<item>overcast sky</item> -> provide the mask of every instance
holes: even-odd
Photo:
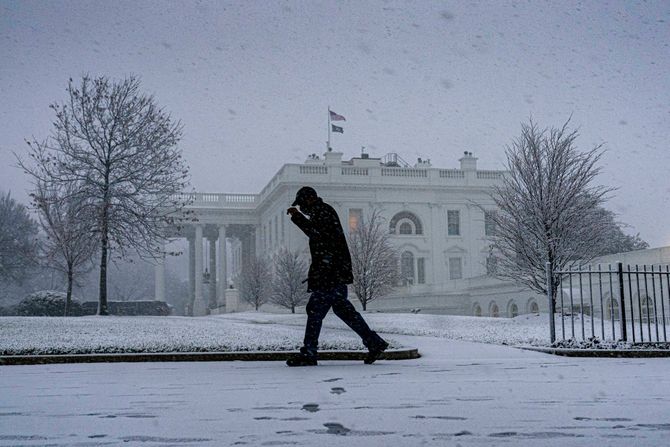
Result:
[[[0,190],[11,190],[17,199],[26,200],[27,179],[14,165],[12,151],[25,152],[24,138],[48,136],[53,116],[48,104],[65,99],[66,79],[87,73],[120,78],[132,73],[141,77],[143,88],[185,125],[182,146],[197,191],[258,193],[284,162],[302,162],[310,152],[323,153],[327,134],[327,107],[346,117],[343,135],[333,135],[333,147],[345,153],[345,159],[358,155],[363,145],[373,157],[395,151],[412,163],[417,157],[430,158],[436,167],[455,168],[463,151],[473,151],[483,169],[502,169],[505,145],[520,133],[520,123],[532,118],[542,126],[560,126],[572,115],[572,124],[580,129],[579,147],[586,150],[602,142],[607,150],[600,183],[619,188],[608,206],[653,246],[670,245],[670,1],[505,2],[350,1],[238,1],[234,2],[0,1]]]

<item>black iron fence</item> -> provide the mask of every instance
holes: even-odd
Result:
[[[552,343],[557,339],[568,340],[584,340],[596,338],[605,341],[630,341],[634,343],[667,342],[670,329],[670,265],[639,265],[607,264],[570,266],[562,270],[552,270],[551,263],[546,263],[548,299],[555,312],[550,314],[550,335]],[[554,305],[553,307],[551,290],[556,287]]]

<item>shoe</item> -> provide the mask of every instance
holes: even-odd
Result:
[[[369,351],[364,361],[365,364],[370,364],[374,363],[389,346],[387,342],[382,340],[381,344],[378,344],[373,347],[369,348]]]
[[[289,367],[310,366],[317,366],[317,357],[308,355],[301,353],[293,356],[286,361],[286,363]]]

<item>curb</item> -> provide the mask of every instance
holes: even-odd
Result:
[[[574,357],[587,357],[610,358],[647,358],[670,357],[670,349],[633,349],[627,350],[597,349],[578,349],[556,348],[528,347],[517,347],[521,349],[555,355]]]
[[[127,362],[171,362],[194,361],[284,361],[298,352],[290,351],[237,351],[233,352],[176,352],[154,353],[107,353],[48,355],[16,355],[0,356],[0,365],[24,365],[74,363]],[[367,356],[367,351],[322,351],[318,353],[318,360],[362,360]],[[379,358],[379,360],[404,360],[421,358],[417,348],[386,350]]]

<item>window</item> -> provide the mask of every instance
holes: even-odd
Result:
[[[447,214],[448,236],[456,236],[460,235],[460,210],[447,210]]]
[[[473,308],[473,315],[477,317],[481,317],[482,315],[482,311],[481,306],[477,303],[476,302]]]
[[[539,314],[539,307],[536,301],[535,300],[531,300],[528,307],[528,312],[534,314]]]
[[[423,234],[422,225],[420,221],[417,216],[409,212],[404,211],[398,213],[394,215],[390,222],[389,229],[390,234],[416,234],[418,235]],[[408,223],[412,229],[412,233],[401,233],[401,229],[404,223]],[[406,231],[406,227],[402,230],[402,231]]]
[[[362,209],[349,209],[349,220],[348,218],[349,234],[357,230],[361,222],[362,216]]]
[[[462,259],[459,257],[449,257],[449,271],[450,279],[454,280],[455,279],[462,279]]]
[[[403,235],[412,234],[413,232],[411,223],[407,221],[400,223],[398,233]]]
[[[493,255],[489,255],[486,259],[486,271],[487,275],[492,276],[494,276],[497,272],[497,257]]]
[[[414,283],[414,256],[410,251],[404,251],[401,256],[401,277],[404,285],[410,285]]]
[[[494,302],[492,302],[490,306],[490,313],[489,311],[490,316],[495,318],[499,317],[499,310],[498,305]]]
[[[511,303],[510,304],[508,310],[508,316],[511,318],[513,318],[519,315],[518,308],[518,306],[513,302]]]
[[[496,211],[492,210],[488,210],[484,212],[485,235],[486,236],[494,236],[495,232],[495,223],[494,219]]]
[[[606,318],[610,320],[619,320],[619,305],[616,299],[608,299],[606,303]]]
[[[654,317],[654,312],[653,303],[650,298],[645,296],[642,301],[642,311],[641,320],[645,322],[649,321],[653,321]]]
[[[417,280],[418,284],[425,284],[425,258],[422,257],[417,259]]]

